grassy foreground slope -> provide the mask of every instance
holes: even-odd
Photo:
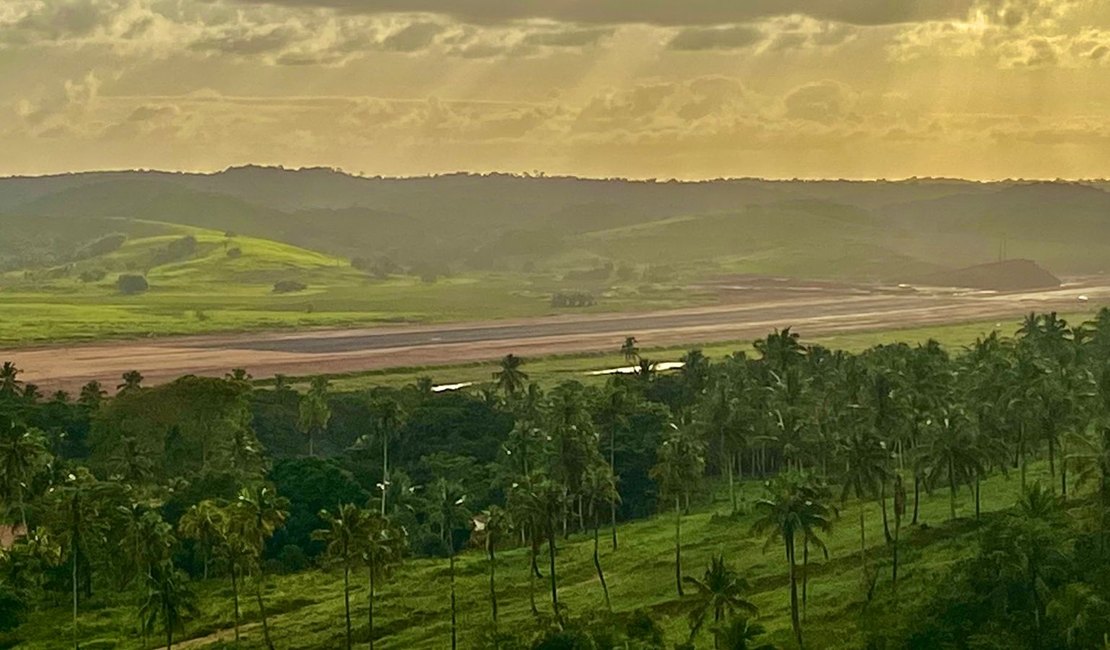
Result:
[[[684,574],[700,577],[713,554],[722,553],[751,585],[748,598],[760,608],[759,622],[769,630],[766,640],[787,648],[792,644],[786,566],[779,544],[764,549],[764,538],[751,535],[752,514],[727,517],[727,494],[708,504],[704,499],[682,523]],[[674,517],[662,515],[620,526],[618,551],[611,551],[603,530],[602,560],[616,613],[646,608],[664,625],[669,646],[688,637],[686,614],[689,602],[676,597],[674,582]],[[809,600],[804,625],[808,647],[847,650],[863,647],[864,592],[861,579],[856,501],[846,503],[827,541],[831,559],[816,558],[810,569]],[[380,649],[449,648],[448,570],[446,560],[422,559],[405,563],[381,592],[375,611]],[[945,490],[922,495],[920,525],[903,530],[900,555],[899,594],[908,603],[934,584],[953,562],[974,554],[981,524],[974,521],[972,496],[963,488],[957,500],[959,520],[948,521],[949,496]],[[334,648],[343,646],[342,578],[337,572],[313,570],[268,579],[266,586],[272,633],[283,650]],[[575,536],[560,545],[557,570],[561,601],[570,617],[587,615],[605,607],[592,560],[592,539]],[[490,628],[487,564],[483,551],[470,550],[461,555],[457,565],[461,648],[473,647]],[[102,592],[81,619],[86,648],[145,648],[136,632],[135,603],[118,601]],[[230,585],[210,580],[200,586],[201,614],[188,628],[180,647],[232,647]],[[526,550],[516,549],[498,553],[498,591],[502,630],[530,622]],[[36,612],[21,630],[22,648],[47,650],[69,648],[64,602],[55,609]],[[887,606],[891,588],[889,547],[884,545],[880,510],[874,502],[865,505],[869,560],[879,573],[875,607]],[[1013,505],[1020,496],[1019,478],[994,475],[982,484],[983,520]],[[366,642],[366,586],[356,578],[352,600],[357,642]],[[264,648],[254,602],[244,600],[244,648]],[[763,493],[760,482],[747,482],[741,488],[746,508]],[[547,582],[536,581],[536,599],[541,612],[550,612]],[[1039,464],[1030,467],[1029,481],[1049,480],[1046,466]],[[700,637],[698,647],[711,647],[709,635]]]

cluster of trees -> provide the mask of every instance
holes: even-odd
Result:
[[[551,299],[551,306],[556,308],[577,307],[590,307],[596,305],[596,300],[593,294],[589,292],[576,291],[570,292],[556,292]]]
[[[756,647],[759,628],[741,576],[720,556],[696,579],[683,566],[682,522],[712,476],[728,489],[730,513],[756,512],[754,531],[782,551],[795,641],[802,648],[811,563],[827,555],[824,539],[852,497],[860,536],[860,574],[867,603],[884,577],[897,595],[900,535],[917,521],[922,491],[945,490],[955,520],[958,491],[968,490],[978,521],[982,481],[993,472],[1017,472],[1026,498],[1022,511],[987,526],[981,554],[954,569],[952,580],[967,589],[939,591],[928,604],[941,614],[924,616],[910,606],[889,608],[888,622],[874,637],[876,646],[1080,647],[1110,631],[1102,594],[1110,587],[1110,548],[1110,310],[1091,323],[1073,328],[1053,314],[1028,316],[1014,340],[991,334],[954,357],[937,344],[879,346],[857,355],[804,344],[788,329],[755,342],[755,355],[735,354],[713,363],[695,349],[677,373],[661,373],[629,337],[621,351],[636,372],[594,387],[567,380],[547,390],[530,380],[521,358],[509,354],[487,384],[467,392],[435,393],[428,378],[403,388],[340,393],[319,377],[301,394],[283,376],[262,389],[242,370],[221,379],[189,377],[148,389],[138,373],[128,373],[112,399],[93,382],[74,400],[60,393],[46,399],[8,363],[0,372],[0,506],[25,535],[3,558],[1,595],[26,606],[64,592],[73,597],[73,638],[79,637],[77,611],[94,587],[134,590],[142,634],[159,628],[170,642],[190,613],[192,579],[229,580],[239,621],[239,592],[252,591],[269,645],[263,582],[266,571],[294,570],[323,561],[343,569],[347,641],[351,644],[350,583],[364,574],[370,586],[370,639],[377,586],[404,557],[443,557],[449,571],[452,648],[458,643],[454,556],[468,544],[483,548],[489,573],[489,641],[496,647],[601,647],[617,638],[628,647],[661,647],[661,633],[642,613],[597,621],[569,619],[559,600],[559,549],[572,533],[591,537],[599,605],[612,609],[603,558],[621,549],[620,521],[665,510],[674,519],[674,588],[690,612],[691,645],[709,628],[718,648]],[[538,637],[498,628],[498,551],[515,546],[526,548],[530,608],[544,627]],[[866,538],[865,503],[878,504],[889,561],[876,562]],[[1048,460],[1052,485],[1026,484],[1027,466],[1038,457]],[[746,504],[735,486],[754,477],[767,481],[763,498]],[[995,646],[987,646],[983,630],[1007,631]],[[1084,517],[1063,527],[1062,508]]]

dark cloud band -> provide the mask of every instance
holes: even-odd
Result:
[[[617,0],[234,0],[240,3],[308,7],[326,7],[353,13],[427,12],[448,15],[465,22],[480,24],[492,24],[531,19],[542,19],[566,22],[601,24],[645,23],[672,26],[714,25],[743,22],[782,15],[803,14],[816,18],[860,25],[882,25],[966,17],[973,0]]]

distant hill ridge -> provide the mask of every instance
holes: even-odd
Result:
[[[297,170],[245,165],[214,173],[139,171],[98,172],[0,179],[0,270],[33,265],[35,260],[65,260],[66,253],[134,221],[167,223],[230,232],[277,241],[344,258],[387,258],[405,265],[433,262],[455,271],[533,269],[557,274],[602,266],[647,268],[661,265],[688,275],[736,272],[837,279],[901,281],[974,266],[996,258],[1000,247],[1062,275],[1101,273],[1110,250],[1110,181],[967,181],[955,179],[914,179],[891,181],[725,179],[690,182],[458,173],[414,178],[363,178],[324,168]]]

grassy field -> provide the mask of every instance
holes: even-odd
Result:
[[[768,640],[791,648],[786,565],[778,545],[763,551],[764,539],[751,536],[752,513],[727,517],[726,495],[720,490],[714,499],[706,496],[683,522],[684,573],[699,576],[713,554],[720,553],[751,583],[750,598],[760,609],[759,622],[768,629]],[[684,640],[688,630],[685,615],[689,603],[676,596],[673,578],[674,517],[664,515],[620,526],[620,548],[614,552],[603,541],[602,560],[616,613],[646,608],[664,625],[669,645]],[[860,627],[866,614],[860,568],[857,503],[846,503],[827,541],[831,559],[811,566],[810,595],[804,626],[810,647],[832,650],[861,647]],[[449,640],[448,579],[447,560],[421,559],[407,562],[381,592],[376,611],[381,649],[444,648]],[[265,586],[272,630],[280,648],[290,650],[341,647],[343,631],[342,585],[340,573],[311,569],[302,573],[268,578]],[[975,551],[979,526],[974,520],[971,498],[966,488],[959,494],[957,521],[948,521],[948,493],[940,490],[922,498],[920,524],[903,532],[899,593],[907,602],[940,579],[949,565]],[[558,549],[560,596],[570,617],[585,615],[604,607],[601,591],[591,562],[592,539],[574,535]],[[82,648],[143,648],[135,630],[137,605],[103,592],[81,614]],[[461,647],[472,647],[489,627],[487,561],[479,550],[463,552],[457,566]],[[189,624],[185,638],[194,639],[180,647],[230,647],[231,595],[227,581],[211,580],[200,585],[202,607],[199,617]],[[497,554],[502,629],[517,629],[529,621],[527,559],[524,549],[509,549]],[[70,630],[64,601],[56,608],[35,612],[20,632],[23,649],[68,648]],[[884,547],[879,506],[867,503],[866,513],[869,562],[879,570],[878,598],[890,592],[889,549]],[[994,476],[982,486],[984,518],[1013,504],[1019,496],[1019,478]],[[366,641],[366,586],[358,578],[352,598],[357,639]],[[256,606],[245,600],[245,648],[263,648]],[[758,481],[743,484],[744,511],[762,492]],[[1046,480],[1047,468],[1040,464],[1031,467],[1030,480]],[[542,608],[547,601],[544,582],[537,583],[537,600]],[[705,635],[698,647],[712,643]]]
[[[550,306],[550,293],[567,287],[555,277],[517,273],[470,273],[426,282],[414,276],[394,276],[381,281],[351,267],[347,260],[267,239],[239,236],[229,237],[218,231],[165,224],[148,224],[161,230],[161,234],[130,239],[114,252],[53,269],[0,273],[0,345],[18,346],[43,342],[192,334],[269,329],[349,326],[404,322],[444,322],[548,315],[557,311]],[[573,310],[580,313],[675,307],[708,302],[713,296],[666,284],[630,283],[607,287],[597,306]],[[145,273],[151,289],[142,295],[124,296],[114,284],[121,273]],[[158,261],[158,252],[188,234],[196,238],[197,250],[182,260]],[[304,291],[275,294],[274,283],[288,279],[308,285]],[[81,281],[82,272],[101,271],[105,276],[97,281]],[[237,258],[227,255],[233,248],[242,252]]]

